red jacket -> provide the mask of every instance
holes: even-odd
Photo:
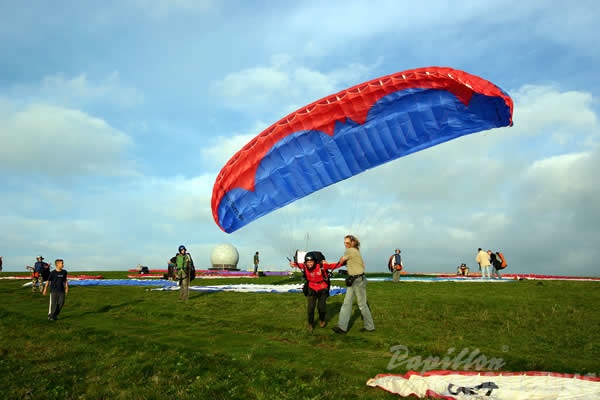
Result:
[[[326,274],[328,270],[332,270],[341,267],[341,265],[324,263],[322,267],[318,265],[311,271],[303,264],[299,264],[295,266],[304,271],[307,278],[308,282],[310,288],[316,291],[327,289],[328,285],[323,274]]]

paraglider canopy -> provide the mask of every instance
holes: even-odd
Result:
[[[397,73],[363,83],[324,98],[299,109],[267,128],[248,143],[229,160],[220,172],[214,184],[211,204],[214,220],[223,231],[230,233],[268,213],[325,187],[387,162],[464,135],[498,127],[512,125],[513,101],[507,94],[491,82],[459,70],[443,67],[427,67]]]

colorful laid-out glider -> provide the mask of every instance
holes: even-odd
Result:
[[[513,101],[507,94],[489,81],[462,71],[444,67],[427,67],[397,73],[363,83],[324,98],[299,109],[267,128],[236,153],[221,170],[214,184],[211,203],[214,220],[224,232],[231,233],[262,216],[311,193],[387,162],[464,135],[498,127],[512,126]]]
[[[385,374],[380,374],[367,381],[367,386],[380,388],[403,397],[432,398],[448,400],[473,399],[525,400],[583,400],[600,398],[600,379],[593,374],[583,375],[536,371],[514,372],[476,371],[459,370],[469,364],[480,364],[463,361],[458,370],[437,370],[421,372],[412,370],[403,375]],[[495,363],[502,360],[490,359],[488,363],[485,357],[481,355],[476,360],[483,359],[483,364]],[[461,359],[449,360],[448,365],[461,364]],[[422,364],[428,364],[425,357]]]

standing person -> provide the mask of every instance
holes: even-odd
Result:
[[[50,275],[44,287],[42,295],[46,295],[48,287],[50,287],[50,295],[48,320],[57,320],[58,316],[64,305],[66,295],[68,292],[68,286],[67,271],[63,269],[64,267],[64,261],[61,259],[55,259],[55,270],[51,271]]]
[[[175,266],[175,270],[176,276],[179,282],[180,292],[179,300],[187,300],[189,297],[189,287],[191,274],[191,270],[193,265],[193,261],[191,257],[191,254],[187,253],[187,248],[183,245],[178,246],[178,252],[175,256],[171,258],[169,262]]]
[[[2,267],[3,261],[2,260],[2,256],[0,256],[0,272],[2,272]]]
[[[352,235],[348,235],[344,237],[345,251],[338,264],[347,266],[348,275],[347,282],[347,290],[339,316],[338,325],[332,330],[339,334],[344,334],[347,332],[350,318],[352,313],[352,308],[354,297],[356,296],[357,303],[362,316],[364,327],[360,330],[370,332],[376,330],[367,300],[366,288],[367,284],[364,262],[359,250],[360,244],[359,239]]]
[[[502,278],[500,272],[499,274],[499,270],[501,262],[498,258],[495,253],[488,249],[487,253],[488,253],[490,259],[491,267],[490,266],[491,273],[491,277],[493,278],[495,274],[497,278],[500,279]]]
[[[27,266],[25,268],[32,271],[32,292],[36,292],[36,288],[41,293],[43,289],[42,272],[45,268],[49,268],[49,265],[42,260],[44,260],[43,256],[39,255],[36,258],[36,262],[33,267]]]
[[[476,261],[479,265],[481,270],[481,275],[482,279],[489,278],[491,278],[491,274],[490,269],[491,265],[490,262],[490,258],[488,254],[480,248],[478,248],[478,252],[476,257]]]
[[[48,280],[51,273],[50,264],[43,262],[42,267],[40,274],[41,278],[41,287],[43,288]]]
[[[257,275],[258,271],[259,263],[260,262],[259,257],[259,253],[257,250],[256,252],[253,259],[254,267],[254,275]]]
[[[395,253],[390,257],[390,263],[391,269],[393,273],[393,281],[395,282],[399,282],[400,280],[401,270],[402,272],[403,267],[401,255],[401,250],[399,249],[395,249]]]
[[[304,258],[304,265],[290,260],[290,266],[298,268],[302,270],[306,280],[304,294],[307,298],[307,316],[308,320],[307,327],[309,331],[312,331],[314,326],[314,311],[316,305],[319,316],[319,324],[321,328],[326,327],[326,302],[329,295],[330,285],[328,271],[342,266],[338,264],[333,266],[324,264],[324,258],[321,252],[307,252]]]

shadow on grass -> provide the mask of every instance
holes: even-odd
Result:
[[[339,315],[343,301],[343,297],[341,302],[327,303],[327,309],[326,320],[329,326],[333,327],[336,326],[339,319]],[[348,326],[347,331],[350,331],[356,325],[357,328],[362,328],[363,321],[362,319],[362,315],[358,306],[354,300],[352,307],[352,313],[349,322]],[[371,310],[372,315],[373,311],[369,303],[369,307]]]
[[[92,310],[81,313],[77,316],[84,316],[92,314],[106,313],[123,308],[129,306],[130,306],[136,303],[135,301],[130,301],[132,302],[125,302],[118,304],[107,304],[100,307],[95,310]],[[72,314],[70,318],[74,317]],[[69,317],[66,317],[62,319],[65,319]]]

